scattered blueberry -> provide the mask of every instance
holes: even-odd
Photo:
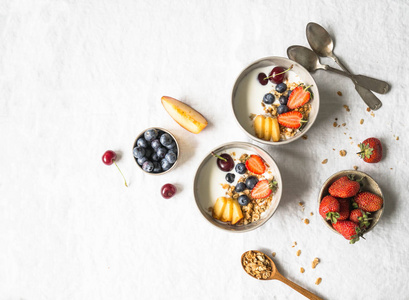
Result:
[[[177,158],[176,154],[172,152],[168,152],[165,156],[165,158],[168,162],[172,164],[175,163]]]
[[[246,206],[250,201],[248,197],[249,196],[243,195],[242,195],[238,197],[238,203],[242,206]]]
[[[275,90],[276,88],[276,91],[280,93],[284,93],[287,89],[287,85],[284,83],[279,83],[278,85],[277,83]]]
[[[161,146],[161,144],[159,140],[160,139],[154,139],[153,141],[152,139],[151,146],[154,150],[156,150]]]
[[[273,94],[269,93],[265,94],[263,98],[263,102],[266,104],[272,104],[274,102],[275,98]]]
[[[169,134],[165,133],[162,135],[161,135],[160,139],[160,143],[164,146],[168,146],[172,144],[173,140],[171,136]]]
[[[230,183],[233,183],[235,179],[235,174],[231,173],[227,173],[225,177],[226,181]]]
[[[252,190],[258,182],[259,181],[257,177],[253,176],[249,176],[249,178],[248,176],[245,182],[245,186],[246,185],[248,189]]]
[[[141,147],[135,147],[133,150],[133,154],[135,158],[141,158],[145,156],[145,148]]]
[[[243,192],[247,187],[245,186],[247,185],[242,182],[240,182],[238,183],[237,184],[235,188],[235,192]]]
[[[287,105],[288,99],[288,97],[283,95],[281,97],[280,95],[279,101],[281,105]]]
[[[159,161],[160,160],[157,154],[155,153],[153,153],[151,157],[151,160],[155,162]]]
[[[142,169],[146,172],[153,172],[154,168],[154,164],[150,161],[145,161],[142,166]]]
[[[137,143],[138,148],[139,147],[147,148],[148,146],[148,142],[142,137],[138,139],[136,145]]]
[[[156,152],[156,153],[159,158],[159,159],[163,159],[165,156],[167,152],[167,149],[164,147],[162,146],[158,148]]]
[[[154,129],[151,129],[147,130],[144,134],[144,136],[145,140],[149,142],[155,139],[158,135],[158,130]]]
[[[139,158],[137,159],[137,163],[142,166],[144,162],[148,160],[147,157],[143,156],[145,157]]]
[[[162,159],[160,162],[161,166],[164,171],[169,170],[171,168],[172,164],[167,161],[166,159]]]
[[[238,174],[242,174],[246,173],[247,169],[244,163],[238,163],[235,168],[235,170]]]
[[[280,114],[282,114],[288,112],[288,107],[285,105],[280,105],[277,109],[277,113]]]
[[[161,166],[159,162],[155,161],[156,162],[153,162],[154,167],[153,171],[154,173],[158,173],[162,171],[162,170]]]

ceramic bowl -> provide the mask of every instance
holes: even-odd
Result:
[[[242,71],[236,80],[232,92],[232,107],[234,115],[241,129],[252,139],[263,144],[274,145],[281,145],[290,143],[298,139],[310,129],[314,123],[318,114],[320,99],[317,85],[310,73],[304,67],[292,60],[282,57],[265,57],[252,63]],[[258,82],[257,76],[259,72],[263,72],[268,75],[274,66],[280,66],[287,70],[292,64],[293,68],[288,73],[288,79],[292,82],[299,82],[303,83],[307,86],[311,85],[310,89],[314,95],[311,101],[311,110],[308,123],[298,132],[294,136],[287,139],[276,142],[268,141],[259,138],[255,135],[252,118],[250,118],[251,114],[265,114],[261,103],[265,94],[274,89],[273,85],[270,81],[267,85],[263,86]]]
[[[384,210],[385,204],[385,199],[382,192],[380,187],[374,179],[369,175],[363,172],[352,170],[345,170],[336,173],[329,177],[324,183],[319,193],[318,200],[318,210],[322,199],[327,195],[329,195],[328,189],[331,185],[335,181],[340,178],[347,175],[355,175],[356,179],[357,178],[365,177],[362,181],[363,186],[361,188],[362,191],[367,191],[377,195],[383,198],[383,208],[375,212],[371,213],[370,218],[372,218],[371,223],[369,227],[366,231],[367,232],[371,231],[376,225],[379,221],[382,214]],[[330,221],[327,221],[320,216],[319,217],[328,229],[338,234],[339,234],[331,225]],[[317,211],[317,212],[319,216],[319,211]]]
[[[177,159],[175,163],[173,164],[171,168],[165,171],[159,172],[160,173],[147,172],[143,170],[141,165],[139,165],[137,159],[134,157],[136,164],[140,170],[147,174],[154,175],[162,175],[167,173],[174,169],[176,166],[180,156],[180,150],[178,142],[174,135],[169,131],[163,128],[157,127],[151,127],[144,130],[140,133],[138,135],[135,140],[133,145],[132,150],[136,147],[137,141],[140,137],[143,137],[145,132],[151,129],[155,129],[162,132],[167,133],[172,137],[176,144],[177,150]]]
[[[232,232],[245,232],[253,230],[265,224],[272,216],[276,210],[280,201],[283,188],[280,172],[274,160],[269,154],[259,147],[250,143],[238,142],[231,142],[220,146],[209,152],[204,158],[197,170],[194,180],[194,195],[197,206],[204,218],[211,224],[220,229]],[[255,154],[263,158],[266,164],[268,165],[271,172],[278,184],[278,188],[269,207],[261,216],[259,220],[245,225],[233,225],[219,221],[213,218],[211,209],[214,205],[218,197],[226,196],[226,190],[222,188],[222,184],[227,184],[225,177],[227,173],[222,171],[217,167],[216,158],[212,156],[212,152],[219,155],[223,153],[235,153],[235,165],[240,156],[245,153],[250,155]],[[236,181],[231,185],[235,185],[239,176],[234,169],[230,172],[236,174]]]

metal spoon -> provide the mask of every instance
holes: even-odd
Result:
[[[334,44],[332,39],[328,32],[324,28],[318,24],[312,22],[307,25],[306,29],[306,33],[308,41],[313,51],[322,57],[329,57],[333,59],[345,72],[351,73],[340,61],[333,52]],[[368,105],[371,109],[375,110],[381,107],[382,105],[381,101],[369,90],[359,85],[354,81],[356,90]],[[386,93],[389,89],[389,85],[382,81],[380,81],[378,86],[383,87],[383,93]]]
[[[265,257],[269,260],[271,264],[272,270],[270,277],[267,279],[260,279],[263,280],[271,280],[275,279],[280,281],[286,284],[292,288],[306,297],[313,300],[323,300],[323,299],[303,288],[291,281],[278,272],[276,267],[272,259],[265,254],[259,251],[251,250],[252,253],[253,252],[260,254],[264,254]],[[241,258],[241,263],[243,268],[245,272],[254,278],[256,278],[255,277],[249,274],[246,270],[244,264],[244,257],[246,253],[247,253],[251,251],[248,251],[244,253],[243,254]]]

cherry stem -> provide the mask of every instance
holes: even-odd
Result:
[[[293,68],[293,66],[292,64],[289,68],[282,72],[269,76],[265,78],[264,77],[264,81],[266,79],[270,79],[272,77],[277,76],[283,74],[287,72]]]
[[[227,159],[224,158],[218,155],[213,152],[211,153],[214,157],[218,157],[217,158],[222,160],[226,162],[227,162]]]
[[[115,161],[113,161],[115,165],[118,169],[122,176],[125,182],[125,186],[128,187],[126,180],[123,174],[118,166]]]

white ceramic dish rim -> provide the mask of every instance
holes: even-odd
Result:
[[[244,131],[247,136],[256,141],[263,144],[272,145],[276,146],[290,143],[297,140],[302,136],[307,133],[314,123],[319,113],[320,101],[319,92],[317,84],[312,76],[303,66],[292,60],[284,57],[272,56],[267,56],[254,61],[244,68],[236,78],[235,82],[233,86],[231,97],[231,105],[234,117],[236,121],[240,128]],[[252,71],[253,66],[263,61],[268,61],[270,60],[283,60],[287,61],[301,69],[307,74],[309,81],[316,87],[314,93],[314,97],[313,101],[317,104],[312,104],[317,108],[316,114],[309,116],[309,122],[300,134],[299,132],[296,136],[289,139],[277,142],[270,141],[266,141],[257,137],[253,134],[249,133],[241,124],[237,118],[235,111],[234,104],[235,92],[238,87],[239,79],[243,79],[245,75],[242,74]]]
[[[230,232],[241,233],[248,232],[254,230],[258,228],[264,224],[273,216],[277,209],[281,200],[283,188],[283,185],[280,171],[275,161],[271,155],[259,146],[250,143],[244,142],[233,141],[220,145],[212,150],[204,157],[196,171],[193,183],[193,191],[196,205],[204,218],[211,224],[221,230]],[[276,204],[274,209],[270,206],[269,210],[272,209],[267,216],[260,220],[253,223],[247,225],[239,226],[230,225],[214,220],[212,216],[206,213],[206,209],[201,206],[199,202],[197,192],[197,188],[199,177],[200,172],[205,164],[209,161],[208,160],[213,158],[212,152],[224,151],[230,148],[246,148],[255,149],[251,150],[258,153],[269,158],[274,165],[277,172],[273,174],[274,178],[277,182],[279,187],[274,197]]]

